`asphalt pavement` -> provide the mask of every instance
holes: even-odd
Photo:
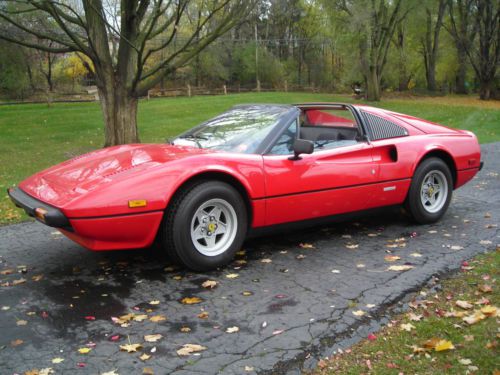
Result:
[[[34,222],[0,227],[0,375],[52,368],[54,374],[100,374],[113,371],[117,374],[243,374],[293,374],[315,366],[319,358],[358,341],[388,322],[391,310],[404,308],[408,295],[432,280],[459,269],[463,261],[483,252],[495,249],[500,242],[500,143],[482,145],[485,167],[472,182],[456,191],[448,212],[438,224],[420,226],[413,224],[404,216],[393,210],[371,217],[363,216],[355,220],[249,240],[231,265],[221,270],[202,274],[172,267],[161,253],[153,249],[107,252],[90,252],[69,241],[53,229]]]

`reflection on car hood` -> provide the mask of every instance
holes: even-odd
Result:
[[[25,192],[40,200],[55,206],[63,206],[70,201],[85,193],[98,189],[104,185],[122,178],[126,178],[139,172],[176,160],[213,151],[203,150],[198,148],[160,144],[134,144],[117,146],[103,149],[80,156],[59,164],[36,174],[23,181],[20,186]]]

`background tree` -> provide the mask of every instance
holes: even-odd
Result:
[[[475,0],[448,0],[449,18],[449,26],[447,26],[447,30],[453,38],[456,49],[458,66],[456,80],[456,92],[460,94],[467,94],[466,78],[468,61],[467,51],[471,49],[477,32],[474,13],[475,11]]]
[[[409,10],[402,9],[402,0],[389,1],[387,0],[382,0],[378,2],[370,0],[355,1],[343,0],[337,0],[331,10],[332,13],[343,12],[345,15],[344,21],[347,27],[353,28],[357,38],[361,68],[366,88],[366,98],[369,100],[380,100],[381,92],[381,84],[382,74],[387,61],[388,51],[397,26],[405,17]],[[326,6],[330,3],[325,0]]]
[[[492,91],[497,88],[493,87],[495,79],[500,55],[500,2],[492,0],[475,0],[476,10],[475,25],[477,29],[478,41],[478,46],[469,46],[466,50],[479,81],[480,87],[479,91],[481,100],[488,100],[492,95]]]
[[[137,115],[138,97],[143,95],[166,75],[185,65],[206,47],[237,24],[251,8],[252,0],[123,0],[111,7],[100,0],[83,0],[76,2],[57,2],[50,0],[22,0],[4,1],[0,4],[0,18],[9,24],[9,30],[0,29],[0,38],[17,44],[51,53],[81,52],[92,61],[105,123],[105,146],[138,142]],[[32,42],[31,36],[54,44],[50,45]]]
[[[439,48],[440,32],[443,25],[443,20],[447,6],[447,0],[438,0],[437,2],[434,0],[426,3],[424,8],[425,14],[425,35],[421,38],[422,50],[422,54],[424,58],[424,64],[426,76],[427,88],[430,91],[436,91],[436,65],[438,56]]]

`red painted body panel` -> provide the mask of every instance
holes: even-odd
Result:
[[[144,213],[133,215],[128,215],[96,218],[78,219],[69,220],[74,231],[73,233],[62,229],[63,234],[83,246],[96,251],[107,250],[141,248],[149,246],[153,243],[163,216],[163,211],[155,211],[157,212]]]
[[[415,170],[422,159],[432,152],[446,153],[452,159],[456,172],[455,189],[474,177],[480,167],[480,150],[476,137],[470,132],[451,129],[408,116],[366,106],[356,106],[360,110],[370,112],[406,128],[409,136],[375,141],[324,150],[316,150],[313,154],[303,155],[301,160],[291,161],[284,155],[256,155],[210,151],[196,148],[159,144],[118,146],[96,151],[65,162],[31,176],[19,185],[22,190],[33,197],[57,208],[69,219],[74,232],[60,230],[67,236],[85,247],[95,250],[135,248],[149,246],[154,240],[164,212],[168,212],[168,204],[177,190],[189,180],[206,173],[223,174],[238,182],[246,192],[251,209],[251,227],[259,227],[344,213],[404,202]],[[147,200],[146,207],[128,208],[128,200]]]

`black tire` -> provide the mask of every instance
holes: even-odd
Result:
[[[240,248],[245,238],[247,230],[247,211],[246,206],[239,192],[230,185],[220,181],[202,181],[184,190],[174,198],[167,208],[162,226],[163,236],[162,235],[163,245],[174,261],[196,271],[204,271],[211,270],[229,263]],[[193,222],[198,223],[195,215],[202,206],[208,202],[218,202],[228,209],[227,217],[221,214],[221,222],[215,221],[219,226],[225,219],[227,226],[232,228],[227,237],[223,234],[217,234],[214,238],[224,239],[224,245],[219,249],[220,253],[209,255],[204,254],[205,249],[199,250],[196,246],[203,247],[204,242],[208,247],[208,243],[201,239],[199,244],[195,245],[191,235]],[[227,223],[228,219],[233,221],[232,227]],[[200,224],[203,228],[208,231],[208,226]]]
[[[451,173],[449,168],[443,160],[439,158],[432,157],[424,160],[417,168],[413,177],[405,204],[406,209],[410,215],[417,223],[424,224],[433,223],[439,220],[445,213],[451,201],[453,189],[453,182]],[[430,201],[423,204],[422,199],[423,189],[429,190],[428,185],[423,188],[424,180],[428,178],[432,180],[432,175],[437,181],[442,180],[440,185],[445,185],[441,192],[434,194],[438,197],[434,200],[441,202],[433,207]],[[434,185],[432,185],[433,192],[435,190]],[[440,193],[446,195],[440,196]]]

